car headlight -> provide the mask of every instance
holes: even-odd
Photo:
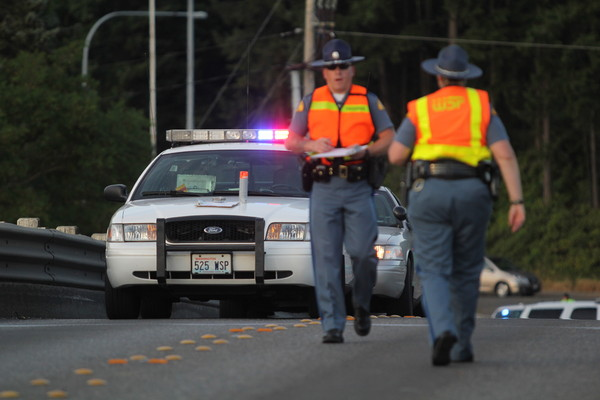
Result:
[[[266,240],[299,241],[308,240],[308,229],[307,224],[297,223],[273,223],[269,225],[267,232]]]
[[[376,254],[378,259],[383,260],[388,260],[403,259],[404,255],[401,247],[394,245],[375,245]]]
[[[111,224],[108,230],[107,241],[112,242],[148,241],[156,241],[156,224]]]

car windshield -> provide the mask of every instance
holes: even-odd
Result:
[[[239,177],[241,171],[248,171],[248,195],[290,197],[308,197],[308,193],[302,189],[301,178],[301,163],[298,156],[290,152],[269,150],[214,150],[212,151],[194,151],[162,155],[145,175],[132,197],[133,200],[159,197],[192,196],[237,195],[239,190]]]
[[[398,221],[393,213],[393,209],[395,205],[392,199],[382,190],[375,191],[374,201],[376,210],[377,217],[377,221],[379,226],[386,226],[393,227],[398,225]]]

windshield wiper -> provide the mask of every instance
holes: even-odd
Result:
[[[192,196],[194,197],[206,195],[205,193],[200,193],[188,192],[172,190],[168,190],[166,191],[150,191],[142,192],[142,197],[153,196],[161,195],[164,196],[170,196],[174,197],[181,196]]]

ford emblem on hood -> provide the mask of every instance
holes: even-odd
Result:
[[[213,226],[209,226],[205,228],[204,227],[204,232],[208,234],[219,234],[223,232],[223,230],[221,227]]]

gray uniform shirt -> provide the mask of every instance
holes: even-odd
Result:
[[[387,129],[393,129],[394,126],[383,105],[375,94],[368,92],[367,97],[370,111],[374,126],[375,126],[375,133],[379,133]],[[300,105],[297,107],[288,130],[305,137],[308,132],[308,113],[312,99],[312,93],[303,98]],[[340,108],[347,98],[347,94],[341,103],[337,103]]]

